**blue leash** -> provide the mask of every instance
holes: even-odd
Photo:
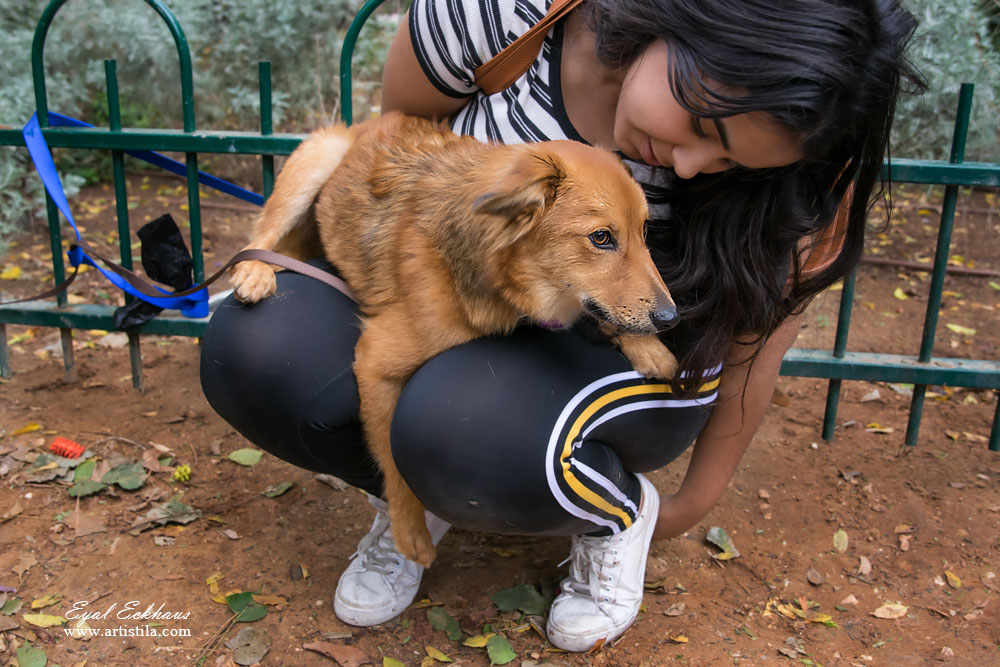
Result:
[[[199,171],[198,176],[199,183],[258,206],[263,206],[264,202],[263,196],[235,185],[205,172]],[[132,151],[126,150],[125,153],[153,165],[180,176],[186,176],[186,165],[163,155],[152,151]],[[49,118],[51,127],[94,127],[94,126],[74,118],[50,111]]]
[[[337,276],[307,263],[272,251],[260,249],[246,249],[239,252],[202,283],[178,292],[168,292],[101,255],[82,238],[75,223],[49,149],[45,141],[35,114],[23,129],[25,142],[41,180],[57,207],[70,223],[76,235],[76,242],[71,244],[67,254],[74,271],[68,279],[42,294],[0,304],[6,305],[53,296],[66,289],[75,278],[82,263],[94,267],[116,286],[137,298],[165,309],[179,309],[184,316],[195,318],[205,317],[209,314],[207,285],[218,279],[232,266],[242,261],[255,260],[279,266],[316,279],[339,291],[350,299],[354,298],[349,286]],[[255,201],[235,192],[238,191],[257,198],[262,205],[263,200],[260,196],[207,174],[199,173],[199,182],[221,190],[248,201]],[[185,165],[152,152],[137,151],[129,153],[180,174],[185,173]],[[68,124],[86,125],[79,121],[53,113]],[[94,261],[91,255],[107,265],[112,271],[106,271]]]
[[[205,288],[186,296],[170,296],[171,293],[153,285],[155,289],[166,296],[160,297],[141,292],[118,273],[107,271],[91,258],[81,245],[85,245],[75,223],[49,149],[44,138],[35,113],[23,129],[24,139],[37,171],[46,189],[56,205],[71,225],[78,243],[72,244],[67,254],[70,264],[76,268],[82,263],[92,266],[120,289],[142,300],[165,309],[179,309],[182,315],[193,318],[199,318],[208,316],[208,292]],[[199,172],[199,182],[257,205],[263,205],[263,197],[203,172]],[[185,175],[186,167],[181,163],[151,151],[124,151],[131,155],[179,175]],[[93,127],[83,122],[60,114],[50,112],[50,117],[57,126]]]

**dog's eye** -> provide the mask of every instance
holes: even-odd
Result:
[[[617,245],[614,237],[609,230],[602,229],[591,233],[588,237],[594,246],[603,250],[612,250],[616,249]]]

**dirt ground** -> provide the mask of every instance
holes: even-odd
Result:
[[[8,326],[13,376],[0,385],[0,584],[9,589],[0,614],[0,653],[5,665],[55,665],[251,664],[266,646],[260,665],[488,665],[493,662],[517,665],[1000,665],[1000,477],[1000,456],[985,445],[998,398],[990,392],[931,387],[917,448],[904,447],[909,387],[845,382],[834,441],[820,439],[826,381],[783,377],[767,418],[718,507],[686,536],[652,545],[643,612],[621,640],[585,655],[556,652],[534,628],[543,621],[522,611],[502,611],[492,596],[509,588],[529,611],[563,574],[569,539],[494,536],[452,529],[439,548],[439,559],[425,575],[417,604],[391,623],[365,630],[344,625],[331,612],[332,595],[339,575],[371,522],[372,510],[359,491],[337,488],[266,454],[252,467],[229,460],[229,453],[252,446],[213,413],[198,389],[198,341],[179,337],[143,338],[144,392],[131,388],[128,351],[118,334],[78,330],[74,338],[79,379],[66,382],[56,330]],[[929,274],[909,269],[865,264],[860,272],[849,350],[915,354],[918,347]],[[1000,276],[948,275],[935,355],[980,359],[1000,359]],[[898,188],[896,224],[869,244],[871,257],[923,262],[932,256],[940,191]],[[995,192],[963,194],[951,252],[954,267],[1000,270],[1000,213]],[[39,291],[48,268],[47,236],[35,226],[0,261],[4,299]],[[251,210],[211,194],[203,208],[208,270],[225,260],[241,242]],[[91,479],[118,468],[121,481],[90,495],[71,497],[72,480],[59,459],[38,459],[59,435],[82,444],[97,463]],[[178,181],[139,175],[129,187],[133,227],[164,212],[186,221],[185,194]],[[113,201],[107,187],[94,187],[72,201],[89,238],[114,245]],[[840,292],[833,289],[809,307],[798,347],[831,346]],[[116,303],[116,293],[91,271],[73,287],[74,301]],[[724,528],[741,555],[725,561],[705,536],[712,527]],[[234,590],[258,594],[239,623],[221,596]],[[684,460],[651,476],[663,493],[677,487],[686,466]],[[65,634],[83,610],[95,614],[86,623],[100,635],[83,641]],[[190,481],[174,480],[174,465],[190,465]],[[243,649],[224,645],[246,629]],[[172,501],[175,514],[148,514]],[[481,646],[484,632],[497,633],[487,649]],[[119,465],[145,462],[144,472]],[[164,630],[188,636],[147,636]]]

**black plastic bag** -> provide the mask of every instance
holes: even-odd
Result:
[[[179,291],[189,288],[193,285],[193,261],[179,229],[170,214],[165,214],[141,227],[137,232],[141,243],[141,258],[143,269],[150,279]],[[162,308],[141,300],[137,299],[115,310],[114,317],[115,326],[120,329],[128,329],[141,325],[156,316]]]

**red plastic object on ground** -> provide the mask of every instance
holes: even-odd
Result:
[[[68,458],[77,458],[83,453],[85,448],[79,444],[75,442],[60,436],[55,438],[49,447],[50,451],[60,456]]]

